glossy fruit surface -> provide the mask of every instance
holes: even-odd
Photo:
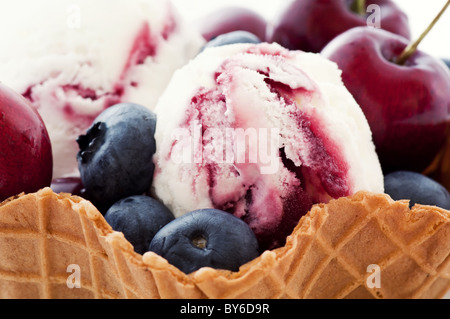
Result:
[[[431,205],[437,206],[449,210],[450,208],[450,193],[440,184],[426,176],[419,173],[407,171],[397,171],[386,175],[385,178],[385,192],[391,196],[395,200],[399,200],[406,199],[410,200],[410,207],[414,206],[414,204]]]
[[[22,96],[0,82],[0,201],[23,192],[27,193],[34,192],[44,187],[50,186],[52,178],[53,162],[51,144],[46,127],[39,114]]]
[[[264,40],[266,34],[267,22],[264,17],[253,10],[244,7],[236,6],[226,6],[228,7],[221,8],[211,12],[203,17],[199,22],[198,26],[199,30],[207,42],[220,35],[234,31],[247,31],[257,36],[259,39]]]
[[[182,271],[188,274],[202,267],[209,267],[237,271],[241,265],[259,256],[258,244],[255,236],[247,224],[238,218],[228,213],[214,209],[201,209],[186,214],[176,219],[164,227],[156,234],[151,243],[149,249],[163,257]]]
[[[77,141],[80,148],[77,157],[81,178],[87,194],[92,201],[103,213],[114,203],[123,198],[135,195],[141,195],[149,189],[152,183],[154,168],[152,157],[156,149],[154,135],[156,124],[156,117],[154,113],[143,106],[134,104],[122,103],[113,106],[105,110],[96,118],[86,134],[79,137]]]
[[[395,64],[396,59],[410,42],[406,39],[384,30],[362,27],[358,27],[341,34],[328,44],[321,53],[327,58],[335,62],[342,71],[342,80],[364,112],[371,128],[376,148],[384,173],[400,170],[409,170],[421,172],[427,168],[442,148],[446,140],[446,136],[450,121],[450,73],[442,61],[418,50],[402,65]]]
[[[105,215],[105,219],[115,231],[122,232],[127,240],[132,244],[136,252],[142,254],[147,251],[150,243],[156,233],[164,226],[173,220],[174,217],[170,210],[158,201],[146,195],[137,195],[128,197],[120,200],[111,206]]]
[[[269,29],[267,37],[267,42],[276,42],[289,49],[301,50],[311,52],[320,52],[325,45],[338,35],[352,28],[360,26],[367,26],[368,22],[376,25],[377,14],[379,13],[379,26],[384,29],[408,38],[410,37],[409,23],[406,15],[392,0],[376,0],[366,1],[366,8],[371,5],[376,5],[375,10],[370,9],[362,15],[355,12],[352,8],[353,0],[296,0],[291,2],[287,2],[285,7],[275,19],[273,29]]]

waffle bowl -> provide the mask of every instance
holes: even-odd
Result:
[[[417,205],[410,211],[407,201],[394,201],[387,195],[364,192],[315,206],[301,220],[283,247],[265,252],[259,257],[241,267],[239,272],[203,268],[189,275],[183,273],[159,256],[150,252],[139,256],[121,233],[113,231],[99,212],[89,201],[67,194],[56,194],[48,187],[36,193],[16,196],[0,204],[0,298],[9,298],[231,298],[441,298],[450,288],[450,212],[436,207]],[[379,265],[379,286],[368,285],[374,273],[368,271],[368,265]],[[78,269],[79,288],[68,285],[74,264]]]

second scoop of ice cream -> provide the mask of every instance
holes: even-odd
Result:
[[[42,0],[38,1],[20,0],[3,3],[0,12],[0,81],[22,94],[37,108],[47,127],[52,144],[54,168],[53,178],[79,175],[76,159],[77,147],[76,138],[85,132],[99,114],[111,105],[123,102],[137,103],[153,109],[159,96],[165,88],[175,70],[182,66],[197,54],[204,42],[200,34],[189,26],[169,0],[97,0],[93,1],[85,0]]]
[[[340,72],[335,64],[316,54],[287,50],[275,44],[264,44],[255,45],[241,44],[208,49],[186,66],[176,72],[155,110],[158,117],[156,132],[157,151],[154,158],[156,167],[152,192],[178,216],[196,209],[211,207],[227,211],[247,222],[255,233],[263,250],[281,246],[301,218],[315,203],[326,202],[333,198],[350,195],[359,190],[383,192],[383,176],[367,121],[360,108],[341,82]]]

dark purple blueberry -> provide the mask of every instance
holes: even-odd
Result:
[[[175,219],[172,213],[167,207],[157,200],[151,197],[144,195],[137,195],[122,199],[112,205],[105,215],[105,219],[115,231],[122,232],[127,240],[132,244],[136,252],[142,254],[147,251],[151,241],[157,232],[164,226]]]
[[[143,195],[150,187],[153,179],[154,167],[152,159],[156,149],[154,134],[156,126],[156,115],[143,106],[127,103],[123,103],[112,106],[101,113],[95,120],[85,135],[80,136],[77,140],[80,149],[77,156],[78,164],[82,181],[89,199],[104,213],[114,203],[123,198],[135,195]]]
[[[205,44],[201,51],[207,48],[212,47],[217,47],[231,44],[244,43],[251,43],[256,44],[261,43],[261,40],[255,35],[249,32],[245,31],[234,31],[228,33],[222,34],[214,38]]]
[[[250,261],[259,255],[258,243],[254,234],[247,224],[240,219],[224,211],[213,209],[201,209],[186,214],[169,223],[157,233],[151,242],[149,249],[163,257],[186,274],[190,273],[202,267],[209,267],[234,271],[238,271],[240,266]]]
[[[450,194],[442,185],[430,178],[422,174],[409,171],[397,171],[387,174],[385,177],[384,183],[385,187],[385,192],[395,200],[400,200],[405,199],[410,200],[410,207],[414,206],[414,204],[431,205],[440,207],[446,209],[450,209]]]

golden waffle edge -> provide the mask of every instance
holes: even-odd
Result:
[[[79,197],[53,193],[49,187],[36,193],[16,196],[0,204],[0,298],[261,298],[442,298],[450,288],[450,212],[436,207],[417,205],[410,211],[407,201],[394,201],[387,195],[362,192],[332,201],[328,204],[315,205],[307,215],[303,217],[283,247],[272,251],[267,251],[235,272],[203,268],[189,275],[185,275],[162,258],[153,253],[137,254],[122,233],[113,231],[103,217],[91,203]]]

